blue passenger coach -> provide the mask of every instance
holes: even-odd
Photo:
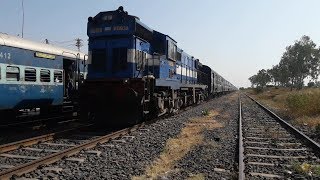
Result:
[[[60,107],[63,103],[65,99],[70,99],[72,95],[75,91],[78,84],[80,82],[85,78],[86,74],[84,59],[86,58],[86,54],[59,47],[32,41],[9,35],[0,33],[0,112],[13,112],[22,109],[40,108],[40,111],[46,109],[46,111],[52,107]]]

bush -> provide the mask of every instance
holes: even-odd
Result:
[[[256,87],[254,90],[255,93],[258,94],[263,92],[263,88],[261,87]]]
[[[310,82],[306,85],[309,87],[314,87],[315,85],[315,83],[314,82]]]
[[[290,112],[294,117],[307,116],[312,116],[319,115],[320,113],[320,92],[318,91],[309,91],[307,92],[299,92],[288,95],[287,99],[286,100],[287,107],[288,107]]]
[[[210,113],[209,110],[203,110],[202,113],[203,116],[209,116]]]

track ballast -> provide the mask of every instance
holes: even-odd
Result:
[[[288,178],[298,178],[307,176],[312,177],[317,175],[310,173],[297,173],[295,169],[304,163],[311,167],[319,165],[320,160],[319,158],[320,146],[305,135],[296,129],[266,108],[246,95],[240,95],[240,121],[239,162],[239,175],[240,179],[250,179],[273,178],[279,179]]]

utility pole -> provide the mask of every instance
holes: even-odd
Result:
[[[78,49],[79,52],[80,50],[80,49],[83,45],[82,41],[84,41],[82,39],[78,38],[76,39],[74,40],[76,40],[76,44],[75,45]]]
[[[22,20],[22,39],[24,35],[24,0],[22,0],[22,11],[23,15]]]

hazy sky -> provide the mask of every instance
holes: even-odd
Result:
[[[199,1],[189,0],[162,0],[156,1],[142,0],[42,0],[24,0],[25,19],[24,32],[24,38],[43,42],[47,38],[50,43],[74,49],[74,38],[80,38],[84,40],[83,52],[87,52],[87,44],[86,25],[88,16],[94,16],[101,11],[116,10],[120,5],[130,14],[140,17],[141,21],[153,29],[169,35],[177,41],[180,48],[197,58],[204,64],[208,65],[232,83],[238,87],[245,87],[250,86],[248,78],[263,68],[270,68],[278,63],[285,47],[292,44],[303,35],[308,35],[318,46],[320,42],[320,0],[314,0],[210,0],[203,0]],[[22,30],[22,0],[0,0],[0,32],[21,36]]]

